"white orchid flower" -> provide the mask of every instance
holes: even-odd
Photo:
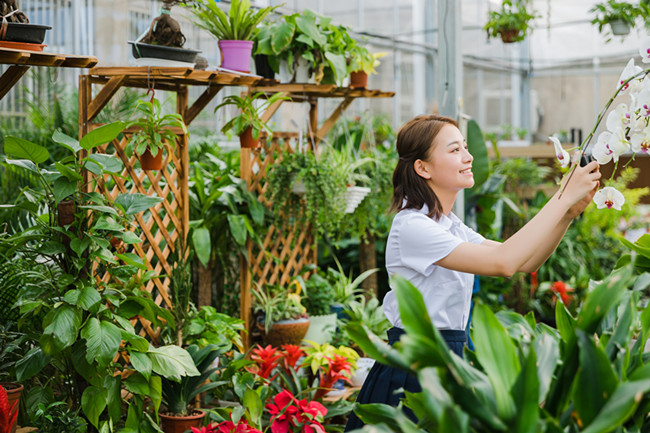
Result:
[[[649,36],[642,39],[639,48],[639,52],[642,58],[642,62],[645,63],[650,63],[650,36]]]
[[[635,101],[634,110],[642,118],[646,118],[650,117],[650,88],[645,88],[638,93]]]
[[[570,162],[570,158],[569,154],[562,146],[558,138],[554,137],[548,137],[553,142],[555,149],[555,153],[558,160],[560,164],[563,168],[568,166]]]
[[[620,127],[614,132],[605,131],[600,134],[597,141],[592,150],[592,154],[601,166],[608,163],[613,159],[617,163],[619,156],[628,151],[630,147],[630,145],[625,138],[624,130]]]
[[[631,150],[636,153],[639,152],[647,154],[650,149],[650,127],[646,127],[639,132],[632,135],[630,140],[631,146]]]
[[[617,83],[617,88],[621,86],[626,81],[633,76],[637,74],[642,71],[642,68],[634,64],[634,58],[631,58],[624,69],[621,74]],[[624,88],[620,91],[623,93],[628,90],[632,92],[636,93],[637,89],[641,84],[640,80],[632,80],[624,86]]]
[[[600,190],[596,192],[593,199],[598,209],[606,208],[611,209],[621,210],[622,205],[625,203],[625,199],[622,193],[612,187],[605,187]]]
[[[608,114],[606,121],[606,125],[607,129],[611,132],[615,132],[617,129],[622,127],[625,128],[630,126],[631,119],[633,115],[625,103],[621,103],[613,110]]]

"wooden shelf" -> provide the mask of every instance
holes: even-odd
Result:
[[[0,100],[6,95],[27,71],[32,66],[59,67],[82,68],[89,68],[95,66],[98,62],[96,58],[92,56],[82,56],[61,54],[33,51],[26,51],[4,48],[0,48],[0,64],[5,64],[12,65],[0,77]]]
[[[556,158],[554,147],[553,145],[541,144],[534,144],[527,146],[521,146],[497,147],[501,158],[529,157],[534,159],[549,158]],[[495,158],[495,153],[491,145],[487,146],[489,158]],[[576,145],[571,144],[569,145],[562,146],[567,150],[568,150]]]

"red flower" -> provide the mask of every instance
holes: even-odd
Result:
[[[274,403],[267,404],[266,407],[271,415],[271,429],[272,433],[286,433],[290,432],[313,433],[324,433],[324,428],[320,422],[327,413],[327,409],[320,403],[313,401],[309,402],[305,399],[298,401],[289,390],[284,390],[273,398]]]
[[[252,427],[244,420],[240,420],[236,426],[232,421],[224,421],[216,425],[217,430],[213,433],[262,433],[261,431]]]
[[[568,287],[564,282],[560,281],[555,281],[551,286],[551,290],[556,293],[559,294],[564,304],[567,305],[572,301],[572,296],[568,293],[574,290]]]
[[[259,368],[259,371],[248,370],[256,374],[268,380],[273,370],[278,364],[277,360],[282,357],[282,354],[275,348],[268,344],[266,347],[262,348],[259,346],[252,350],[251,359],[256,362]]]
[[[304,351],[300,346],[287,344],[288,345],[282,345],[282,349],[286,352],[284,354],[285,368],[287,369],[291,368],[295,371],[297,369],[296,365],[300,358],[305,355]]]
[[[319,376],[319,385],[321,389],[318,390],[315,397],[318,398],[322,397],[326,392],[332,388],[335,382],[342,380],[349,381],[351,366],[350,362],[344,356],[338,355],[334,355],[334,359],[328,359],[329,362],[325,365]]]

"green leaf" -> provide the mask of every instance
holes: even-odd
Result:
[[[70,181],[79,181],[83,180],[82,176],[75,171],[69,167],[59,162],[55,162],[55,166],[59,172],[60,173],[66,178]]]
[[[82,321],[82,314],[81,310],[66,304],[62,304],[48,313],[43,321],[48,324],[44,330],[44,336],[49,335],[54,338],[54,349],[60,351],[72,345],[76,340]]]
[[[123,254],[117,254],[117,257],[129,265],[134,266],[142,270],[146,270],[147,266],[143,262],[141,257],[136,254],[132,253],[127,253]]]
[[[555,311],[556,324],[561,337],[564,342],[569,343],[575,341],[576,335],[575,336],[576,320],[571,315],[564,304],[560,302],[556,302]]]
[[[71,181],[64,177],[59,177],[54,181],[53,186],[53,191],[56,203],[60,202],[77,191],[77,181]]]
[[[605,405],[593,421],[581,433],[601,433],[614,431],[619,426],[628,420],[634,413],[638,405],[642,400],[643,396],[650,391],[650,379],[625,382],[618,386]]]
[[[112,217],[103,215],[98,218],[93,227],[94,230],[122,231],[125,228],[118,224]]]
[[[49,364],[51,357],[43,352],[41,347],[33,347],[26,355],[16,362],[15,366],[16,372],[16,378],[18,382],[22,382],[33,377],[41,371],[45,366]]]
[[[344,55],[339,54],[335,54],[330,52],[326,52],[325,55],[326,58],[334,72],[337,80],[342,80],[347,74],[346,60]]]
[[[135,394],[144,395],[148,395],[150,391],[148,378],[145,378],[142,374],[134,373],[124,380],[124,384],[127,390]]]
[[[49,157],[49,153],[46,148],[26,140],[12,136],[5,137],[4,152],[8,155],[21,159],[26,159],[34,163],[39,164],[47,161]]]
[[[79,141],[74,138],[67,135],[63,133],[59,130],[56,130],[51,137],[53,141],[62,145],[76,154],[76,153],[83,148],[79,145]]]
[[[195,367],[193,359],[187,351],[177,346],[165,346],[157,348],[152,348],[147,352],[152,362],[152,370],[162,376],[178,382],[182,376],[200,376],[199,372]]]
[[[536,337],[533,343],[535,351],[537,355],[537,371],[539,383],[539,394],[538,403],[540,404],[546,399],[546,395],[548,391],[553,378],[553,374],[557,366],[560,355],[560,349],[557,339],[546,333],[543,333]]]
[[[320,32],[316,23],[315,17],[299,16],[295,18],[295,22],[299,30],[311,39],[317,44],[322,47],[326,44],[327,40],[326,36]]]
[[[489,176],[490,172],[488,153],[483,134],[478,124],[474,119],[469,119],[467,125],[467,137],[466,141],[468,146],[468,150],[473,157],[472,170],[475,183],[473,187],[475,189],[480,188],[482,184],[486,181]]]
[[[253,389],[247,388],[245,394],[244,393],[243,405],[249,413],[250,418],[257,424],[261,424],[261,417],[263,412],[264,406],[262,401],[259,395]]]
[[[119,205],[127,215],[134,214],[144,211],[161,202],[163,199],[159,197],[153,197],[140,193],[123,193],[118,195],[114,202],[115,205]]]
[[[112,323],[105,321],[100,321],[95,317],[91,317],[81,331],[81,335],[86,341],[87,350],[86,357],[87,361],[91,363],[96,360],[100,368],[104,368],[113,360],[119,349],[121,341],[121,332],[119,328]]]
[[[103,172],[112,173],[121,173],[124,167],[122,161],[114,155],[109,155],[97,153],[90,155],[84,159],[84,167],[95,174],[99,175]]]
[[[522,433],[534,433],[539,431],[538,424],[540,417],[540,409],[538,401],[539,391],[539,382],[537,368],[537,357],[534,349],[530,348],[528,356],[524,361],[521,371],[513,387],[512,394],[517,406],[513,430]]]
[[[19,159],[15,160],[11,159],[6,159],[5,163],[12,165],[37,173],[40,173],[38,167],[32,162],[28,160],[24,159]]]
[[[515,404],[510,393],[511,388],[516,380],[521,368],[515,346],[503,327],[489,307],[483,304],[478,304],[474,306],[473,316],[473,340],[475,344],[477,358],[488,376],[496,394],[498,413],[502,419],[511,419],[515,414]]]
[[[595,342],[593,337],[578,329],[579,360],[580,364],[576,375],[573,398],[575,408],[583,425],[589,425],[599,413],[618,385],[618,378],[610,363],[609,358],[601,347]]]
[[[88,310],[97,304],[101,301],[101,296],[95,288],[91,286],[84,286],[80,291],[79,296],[77,300],[77,305],[84,309],[84,310]]]
[[[137,372],[141,373],[148,381],[150,379],[153,366],[152,361],[146,353],[131,351],[130,354],[130,359],[131,363]]]
[[[230,229],[231,232],[235,240],[240,246],[244,246],[246,241],[247,235],[246,225],[244,217],[240,215],[228,214],[227,217]]]
[[[270,45],[272,49],[274,54],[278,54],[285,50],[288,47],[292,40],[295,32],[295,26],[287,21],[280,21],[280,23],[276,26],[274,30],[275,30],[271,36]]]
[[[108,390],[89,385],[84,391],[82,395],[81,402],[82,409],[84,413],[93,426],[98,427],[99,425],[99,417],[106,407],[107,406]]]
[[[192,242],[196,256],[203,265],[207,267],[210,259],[211,253],[211,243],[210,234],[209,230],[205,227],[198,227],[193,230],[192,237]]]
[[[628,286],[632,277],[632,269],[628,267],[614,272],[606,279],[593,289],[587,297],[578,315],[577,322],[578,327],[589,333],[594,333],[602,320],[614,305],[617,305],[622,296]]]
[[[100,145],[110,142],[120,134],[124,128],[124,122],[119,121],[104,125],[91,131],[83,137],[80,142],[80,146],[84,149],[88,150]]]
[[[115,376],[107,375],[104,379],[104,386],[107,391],[107,399],[108,413],[111,420],[116,425],[120,419],[122,410],[121,385],[121,376],[117,375]]]

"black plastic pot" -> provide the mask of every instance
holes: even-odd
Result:
[[[268,79],[275,79],[275,73],[271,67],[268,61],[268,56],[266,55],[258,54],[254,56],[254,61],[256,69],[256,74]]]
[[[42,44],[45,38],[46,30],[53,28],[49,26],[27,23],[7,23],[7,31],[3,40],[13,42],[31,43],[38,44]]]
[[[192,50],[188,49],[148,44],[130,41],[128,43],[132,45],[132,55],[136,58],[157,58],[182,62],[189,63],[195,63],[196,57],[201,51]]]

